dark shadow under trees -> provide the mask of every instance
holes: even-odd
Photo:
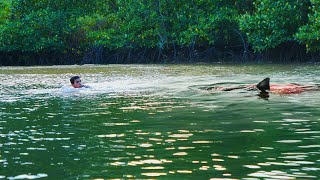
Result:
[[[42,65],[59,65],[82,64],[130,64],[137,63],[141,64],[162,63],[173,63],[177,64],[182,63],[294,63],[317,62],[320,60],[320,53],[306,53],[306,49],[303,46],[293,42],[289,43],[282,44],[276,48],[260,53],[254,53],[251,48],[243,45],[233,46],[209,46],[208,44],[184,46],[178,46],[173,43],[172,46],[161,49],[159,47],[155,48],[125,48],[114,50],[109,50],[101,46],[94,47],[81,54],[69,52],[70,53],[42,53],[44,54],[15,52],[7,53],[0,53],[0,66],[19,66]]]

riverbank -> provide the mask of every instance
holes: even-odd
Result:
[[[320,53],[307,53],[305,48],[296,44],[286,44],[277,48],[266,51],[262,53],[256,53],[251,49],[245,50],[242,46],[236,47],[180,47],[175,49],[169,48],[165,49],[153,48],[147,48],[133,49],[129,48],[125,49],[120,49],[116,51],[110,51],[103,47],[93,48],[82,53],[77,54],[72,52],[61,53],[53,52],[40,53],[12,52],[10,53],[0,52],[0,66],[20,66],[43,65],[61,65],[84,64],[163,64],[206,63],[254,63],[313,63],[320,62]]]

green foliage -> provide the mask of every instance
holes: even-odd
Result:
[[[58,11],[53,11],[49,9],[42,9],[40,10],[31,12],[31,13],[26,15],[18,21],[11,21],[7,22],[0,32],[0,44],[1,42],[0,50],[5,51],[13,51],[36,52],[45,52],[58,51],[64,49],[65,44],[65,36],[66,38],[68,24],[65,20],[65,17],[63,13]]]
[[[234,31],[237,26],[236,20],[237,10],[233,8],[234,2],[228,1],[211,1],[197,0],[193,1],[183,0],[176,0],[170,1],[160,0],[156,1],[152,0],[139,0],[135,1],[127,0],[120,0],[113,4],[108,4],[104,11],[90,16],[82,17],[78,19],[78,24],[83,24],[82,29],[85,30],[89,41],[94,42],[95,45],[102,45],[110,49],[144,47],[152,48],[156,47],[161,48],[169,47],[174,43],[181,46],[189,46],[190,44],[207,42],[213,44],[219,39],[230,40]],[[118,7],[116,11],[112,11],[114,6]]]
[[[174,40],[178,42],[179,45],[188,45],[192,43],[198,43],[207,42],[213,44],[220,38],[228,41],[233,33],[233,29],[237,28],[236,23],[237,10],[232,7],[233,2],[229,1],[208,1],[198,0],[196,1],[187,1],[183,2],[179,1],[181,3],[181,7],[177,6],[172,11],[174,12],[173,16],[174,18],[170,19],[173,29],[172,28],[172,33],[175,35]],[[177,4],[179,2],[174,2]]]
[[[8,20],[11,13],[10,9],[11,3],[11,1],[9,0],[2,0],[4,1],[0,1],[0,26],[6,23]]]
[[[320,51],[320,43],[319,39],[320,35],[320,2],[317,0],[311,0],[312,6],[311,5],[312,11],[310,15],[309,13],[309,20],[307,24],[301,27],[300,28],[298,32],[295,36],[298,42],[302,43],[306,45],[308,51]]]
[[[320,51],[320,46],[319,42],[320,28],[319,20],[320,16],[320,3],[315,0],[306,1],[302,0],[204,0],[134,0],[84,0],[80,1],[72,0],[1,0],[0,5],[0,52],[16,52],[49,53],[53,52],[66,53],[71,53],[80,55],[96,46],[102,46],[111,51],[117,51],[123,49],[135,49],[154,48],[171,51],[174,47],[229,46],[237,46],[243,43],[239,35],[246,34],[242,38],[250,44],[256,52],[261,52],[278,46],[289,41],[305,44],[310,51]]]
[[[78,28],[75,22],[76,18],[80,15],[84,15],[95,11],[94,7],[96,7],[95,1],[84,0],[80,1],[68,0],[12,0],[9,9],[10,11],[6,11],[5,17],[6,21],[2,21],[0,20],[0,24],[3,22],[0,28],[0,51],[4,51],[8,52],[13,51],[45,53],[56,52],[65,52],[74,49],[76,39],[75,35],[78,35]],[[84,9],[89,9],[85,11]]]
[[[82,1],[76,0],[11,0],[12,2],[12,7],[13,14],[15,18],[21,18],[28,14],[33,13],[31,12],[49,8],[53,11],[61,11],[68,15],[69,16],[77,16],[93,12],[98,8],[96,4],[100,1],[94,0],[80,0]]]
[[[242,16],[239,21],[240,29],[247,34],[249,42],[257,52],[259,52],[276,47],[282,43],[294,40],[294,35],[297,31],[299,27],[303,24],[305,15],[304,14],[305,12],[301,10],[302,7],[306,7],[307,5],[306,1],[302,0],[259,0],[254,3],[256,10],[251,14],[247,13]]]

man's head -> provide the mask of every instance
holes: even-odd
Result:
[[[74,76],[70,79],[71,85],[75,88],[81,88],[82,86],[81,80],[79,76]]]

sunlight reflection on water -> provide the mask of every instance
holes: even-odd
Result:
[[[278,82],[314,83],[318,77],[317,70],[312,74],[298,67],[297,74],[289,72],[248,73],[243,68],[223,67],[208,69],[201,67],[192,70],[192,66],[165,67],[160,66],[139,66],[135,67],[125,66],[118,67],[110,73],[105,70],[108,66],[96,70],[90,66],[92,73],[80,73],[84,82],[93,88],[71,92],[61,92],[61,87],[68,86],[71,73],[41,74],[0,74],[3,82],[0,86],[0,146],[1,150],[0,161],[0,178],[15,179],[30,179],[46,177],[53,179],[62,179],[131,178],[135,179],[148,178],[197,178],[202,177],[206,179],[318,179],[320,167],[319,152],[320,148],[319,113],[320,97],[318,92],[284,96],[273,95],[267,100],[260,99],[255,92],[210,92],[197,88],[226,82],[235,84],[254,83],[267,76]],[[306,72],[308,79],[303,78]],[[138,70],[133,74],[129,73]]]

